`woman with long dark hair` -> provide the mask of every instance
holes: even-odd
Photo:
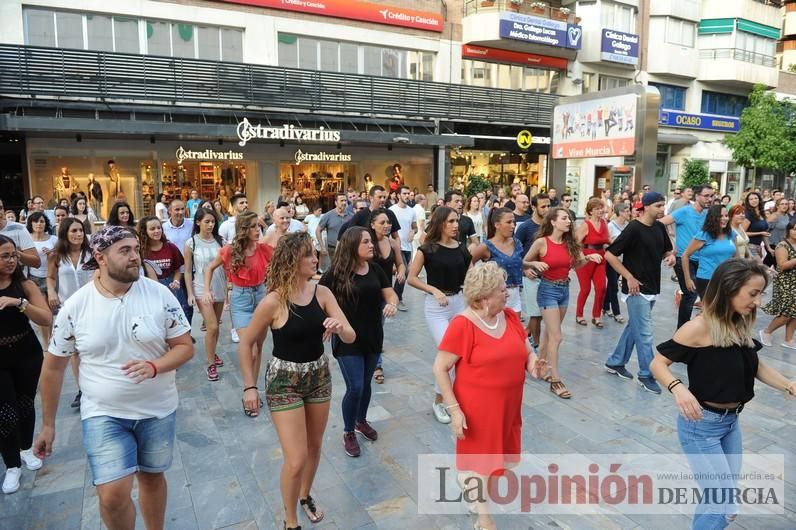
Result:
[[[85,232],[90,235],[93,230],[93,222],[96,221],[96,217],[92,214],[90,215],[86,198],[82,196],[77,196],[72,202],[70,208],[70,216],[71,216],[83,222]]]
[[[424,242],[419,248],[411,264],[408,281],[409,285],[425,293],[424,314],[435,347],[439,346],[451,320],[465,309],[465,304],[462,289],[467,272],[471,265],[472,258],[466,246],[458,242],[459,215],[456,211],[446,206],[439,206],[432,213]],[[435,382],[435,397],[432,407],[435,417],[440,423],[449,424],[451,419],[444,404],[440,388]],[[424,268],[426,273],[425,281],[419,278],[419,274]]]
[[[346,383],[346,392],[342,401],[342,412],[344,423],[343,446],[347,456],[356,457],[361,454],[356,432],[369,441],[376,441],[378,434],[367,421],[367,412],[371,395],[371,382],[383,345],[383,317],[392,317],[397,310],[398,298],[391,286],[391,280],[378,265],[371,263],[374,252],[374,244],[370,232],[362,227],[353,227],[345,231],[336,248],[329,270],[322,276],[320,283],[331,290],[356,334],[356,341],[350,345],[333,338],[332,349]]]
[[[771,346],[772,333],[780,327],[786,326],[785,339],[781,346],[790,349],[796,349],[796,341],[794,341],[794,333],[796,329],[796,220],[789,222],[786,228],[786,236],[777,246],[775,253],[778,274],[773,279],[773,295],[771,301],[763,308],[765,312],[775,317],[765,329],[760,331],[761,342],[766,346]]]
[[[722,205],[714,205],[709,208],[701,231],[697,232],[682,255],[683,271],[686,286],[689,290],[697,292],[700,297],[704,297],[705,291],[713,273],[720,264],[736,255],[738,251],[735,242],[735,235],[730,224],[729,214]],[[696,279],[692,278],[687,266],[692,255],[698,252],[699,261]]]
[[[280,475],[280,487],[285,514],[284,529],[298,529],[297,507],[299,503],[312,523],[320,522],[324,515],[310,494],[320,460],[322,443],[328,419],[332,388],[328,359],[324,353],[324,340],[335,334],[344,344],[353,345],[357,336],[328,287],[309,282],[317,271],[317,261],[310,237],[305,231],[282,236],[276,248],[267,275],[270,292],[254,312],[249,331],[242,334],[239,349],[244,390],[244,405],[251,410],[258,411],[260,404],[256,375],[249,360],[252,349],[270,328],[273,335],[273,357],[266,370],[265,387],[267,403],[280,443],[284,459]],[[256,214],[253,215],[252,226],[256,226]]]
[[[748,247],[752,258],[762,261],[762,246],[767,243],[767,239],[769,236],[769,227],[763,207],[763,202],[760,195],[756,192],[751,192],[744,198],[744,205],[746,220],[743,224],[743,228],[749,239]]]
[[[775,206],[767,218],[770,234],[766,245],[767,253],[763,263],[770,267],[776,267],[775,249],[786,236],[787,227],[790,222],[788,199],[781,197],[775,201]]]
[[[653,376],[672,393],[679,410],[677,421],[679,441],[704,496],[695,512],[692,529],[721,529],[734,522],[738,507],[733,502],[730,494],[726,503],[711,503],[711,491],[735,491],[737,477],[741,470],[743,448],[739,420],[740,413],[753,397],[755,379],[790,395],[796,394],[796,383],[789,381],[757,356],[761,346],[753,337],[757,309],[762,301],[762,294],[768,283],[767,268],[757,261],[734,258],[724,262],[716,268],[705,293],[702,313],[679,328],[672,339],[657,346],[658,351],[650,366]],[[676,362],[687,364],[688,386],[670,373],[670,365]]]
[[[128,203],[124,202],[116,202],[112,207],[106,224],[112,225],[123,226],[135,232],[137,231],[136,221],[132,210]]]
[[[521,242],[514,237],[515,227],[515,217],[513,212],[507,208],[498,208],[490,211],[486,224],[487,228],[486,240],[472,249],[472,259],[474,263],[481,261],[494,261],[507,273],[506,286],[508,298],[505,306],[519,314],[522,310],[522,300],[520,295],[523,273],[523,247]]]
[[[35,248],[40,260],[40,267],[28,267],[28,278],[36,284],[46,301],[47,297],[48,257],[54,249],[57,242],[57,237],[50,234],[51,228],[49,220],[44,213],[36,211],[30,214],[27,220],[27,228],[31,236]],[[45,346],[49,343],[50,334],[49,326],[41,328],[43,342]]]
[[[62,304],[78,290],[91,280],[92,272],[83,270],[82,266],[92,258],[89,246],[89,241],[84,231],[83,223],[77,219],[68,217],[59,223],[58,236],[54,249],[48,257],[47,294],[49,306],[55,316]],[[72,356],[71,361],[72,370],[77,385],[79,380],[79,356]],[[79,408],[82,395],[78,387],[78,392],[71,404],[71,408]]]
[[[544,324],[539,347],[540,357],[546,360],[550,368],[550,374],[543,379],[550,383],[550,391],[560,398],[565,399],[571,398],[572,394],[561,380],[558,368],[559,350],[562,339],[561,325],[565,316],[569,300],[569,274],[572,269],[581,266],[587,262],[600,263],[604,258],[599,254],[583,255],[581,246],[573,234],[572,221],[567,209],[559,207],[551,209],[545,217],[539,229],[537,238],[532,245],[524,260],[529,266],[541,274],[541,281],[537,294],[537,300]]]
[[[7,495],[19,490],[22,462],[30,470],[40,469],[42,462],[31,451],[35,421],[35,397],[42,361],[42,347],[31,327],[32,322],[43,328],[50,328],[52,315],[42,294],[36,284],[24,278],[15,241],[0,234],[0,412],[0,450],[6,469],[2,490]]]
[[[219,254],[223,246],[223,242],[218,232],[217,218],[211,209],[199,208],[194,216],[193,223],[193,234],[186,242],[184,251],[185,267],[185,279],[188,305],[198,306],[205,324],[205,347],[208,365],[206,369],[206,374],[209,381],[218,381],[217,367],[223,366],[223,362],[216,352],[221,318],[226,297],[226,282],[223,271],[218,269],[212,274],[209,289],[205,286],[205,271],[208,266]]]
[[[168,240],[163,230],[161,220],[154,216],[145,216],[138,222],[138,235],[143,258],[154,262],[160,269],[158,276],[158,281],[170,289],[183,307],[186,302],[182,297],[183,293],[180,288],[184,264],[184,258],[181,251],[172,243]]]

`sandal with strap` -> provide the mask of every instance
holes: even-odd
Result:
[[[572,395],[565,385],[561,380],[550,380],[550,391],[558,397],[562,399],[571,399]]]
[[[592,324],[596,327],[600,329],[604,327],[603,323],[601,321],[597,321],[599,320],[593,318],[592,320]]]
[[[247,409],[244,401],[242,398],[241,402],[242,400],[243,411],[246,416],[249,417],[253,418],[258,416],[260,412],[256,411]],[[263,403],[262,399],[260,399],[260,408],[262,408],[264,404]]]
[[[318,510],[314,500],[309,494],[305,499],[300,499],[300,504],[303,509],[305,513],[312,523],[317,523],[323,520],[324,516],[324,513]]]
[[[624,323],[625,321],[624,317],[621,315],[613,315],[613,319],[618,323]]]
[[[586,320],[585,319],[581,317],[577,317],[576,320],[577,325],[586,326],[588,325]]]
[[[383,369],[379,367],[374,372],[374,381],[378,384],[383,384],[385,378]]]
[[[286,521],[283,521],[283,530],[302,530],[302,528],[300,525],[296,527],[287,527]]]

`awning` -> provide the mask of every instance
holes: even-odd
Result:
[[[661,144],[690,145],[696,144],[699,140],[697,137],[691,134],[667,133],[658,132],[658,143]]]

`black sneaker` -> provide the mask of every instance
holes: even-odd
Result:
[[[657,394],[661,394],[661,388],[653,378],[641,378],[641,376],[638,380],[639,385],[646,391],[652,393]]]
[[[82,393],[82,391],[78,391],[70,406],[72,407],[70,408],[80,408]]]
[[[630,372],[623,366],[611,366],[606,364],[604,366],[607,372],[611,374],[619,376],[621,378],[630,380],[634,379],[634,375]]]

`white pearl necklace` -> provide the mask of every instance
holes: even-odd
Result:
[[[497,315],[495,323],[492,325],[488,324],[484,319],[482,319],[471,307],[470,310],[475,317],[488,329],[494,331],[499,327],[500,321],[500,314]]]

